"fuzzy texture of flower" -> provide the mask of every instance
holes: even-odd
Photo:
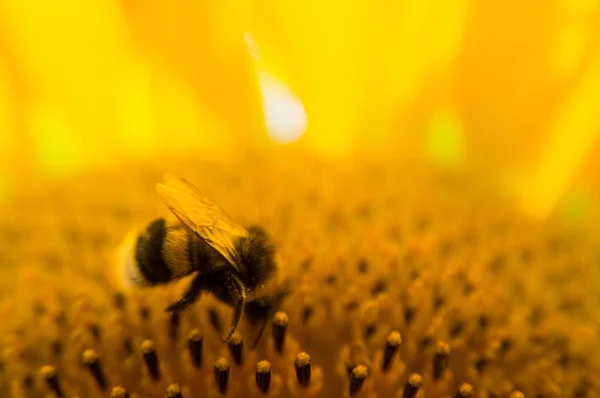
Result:
[[[247,154],[228,164],[204,162],[195,159],[124,165],[118,169],[53,182],[26,190],[0,212],[3,248],[0,258],[5,287],[2,302],[0,390],[13,397],[45,396],[58,388],[63,396],[96,397],[129,393],[130,397],[199,396],[251,396],[392,397],[413,396],[582,396],[600,391],[596,380],[589,376],[598,372],[598,299],[593,290],[599,252],[591,238],[552,219],[542,224],[527,219],[511,206],[465,178],[425,167],[364,158],[349,164],[337,163],[291,149],[267,156]],[[249,350],[259,328],[243,320],[236,347],[220,342],[221,328],[227,324],[232,309],[206,295],[178,317],[163,311],[185,288],[188,280],[151,289],[121,290],[115,276],[115,251],[130,231],[168,213],[153,189],[165,170],[191,180],[242,223],[257,222],[265,226],[276,239],[283,262],[281,273],[292,281],[293,292],[281,303],[274,325],[269,324],[256,351]]]

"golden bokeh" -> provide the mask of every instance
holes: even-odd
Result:
[[[179,382],[185,396],[205,390],[218,395],[214,378],[232,366],[230,397],[245,392],[258,397],[267,369],[273,369],[271,396],[328,396],[351,387],[367,396],[521,396],[521,391],[549,397],[597,393],[599,385],[586,374],[599,371],[597,239],[600,235],[600,106],[600,2],[596,0],[477,1],[418,0],[343,2],[251,0],[118,0],[57,1],[7,0],[0,2],[0,222],[1,313],[7,320],[0,330],[0,388],[16,397],[45,395],[56,371],[68,393],[83,397],[101,395],[90,377],[78,384],[83,371],[68,365],[82,358],[87,366],[105,358],[108,381],[141,393],[177,396]],[[161,288],[151,296],[127,295],[127,308],[116,308],[112,298],[119,293],[110,279],[112,249],[127,231],[165,213],[153,188],[164,170],[190,177],[245,222],[260,221],[276,235],[300,288],[282,307],[289,319],[286,354],[262,347],[268,363],[245,349],[246,363],[239,365],[237,355],[218,345],[204,313],[215,303],[199,304],[202,315],[187,315],[174,327],[160,307],[180,289]],[[168,333],[156,332],[166,324],[186,333],[199,329],[206,342],[207,379],[196,379],[187,338],[180,338],[170,352]],[[139,353],[155,344],[167,375],[158,382]],[[312,385],[304,389],[297,356],[302,349],[314,359]],[[401,347],[390,372],[371,364],[383,360],[392,340]],[[355,361],[356,349],[368,352],[369,360]],[[40,380],[33,381],[32,369],[44,366]],[[448,372],[436,377],[436,365]],[[318,269],[303,268],[311,259]],[[40,291],[21,288],[26,285],[40,286]],[[221,317],[230,310],[217,305]],[[130,344],[123,354],[122,339]]]
[[[1,106],[3,191],[11,188],[22,172],[61,173],[114,163],[123,158],[187,153],[215,156],[236,146],[249,147],[268,145],[260,83],[259,74],[264,71],[287,85],[303,105],[309,123],[300,144],[323,154],[340,156],[369,151],[407,158],[430,156],[446,164],[458,164],[518,198],[529,213],[543,217],[555,208],[580,174],[582,163],[597,145],[595,138],[600,125],[594,107],[599,90],[600,15],[598,1],[492,2],[411,0],[346,3],[306,1],[153,1],[79,2],[67,0],[43,5],[32,1],[5,1],[1,6],[0,90]],[[260,66],[250,55],[243,36],[250,33],[260,48]]]

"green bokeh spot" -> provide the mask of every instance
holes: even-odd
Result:
[[[81,159],[79,155],[79,146],[68,136],[59,132],[52,134],[48,134],[37,136],[37,155],[45,171],[54,174],[60,175],[67,174],[80,169],[81,165]]]
[[[580,223],[586,221],[592,205],[592,198],[586,191],[577,191],[570,194],[566,197],[562,206],[561,213],[567,221]]]
[[[439,164],[455,164],[461,161],[464,149],[461,125],[460,122],[448,114],[439,114],[432,122],[428,136],[428,151],[433,161]]]

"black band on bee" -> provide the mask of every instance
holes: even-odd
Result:
[[[196,238],[196,237],[191,231],[187,231],[188,236],[187,240],[188,248],[187,253],[188,251],[188,260],[191,267],[201,262],[201,257],[200,253],[203,253],[203,249],[205,245],[201,240]]]
[[[146,281],[152,284],[156,284],[169,282],[172,278],[172,273],[163,258],[162,253],[163,242],[167,233],[166,221],[163,217],[154,221],[147,226],[145,234],[140,235],[137,241],[135,254],[137,263],[140,271],[143,275]]]

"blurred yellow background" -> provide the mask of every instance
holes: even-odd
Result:
[[[600,194],[598,179],[600,147],[596,138],[600,129],[600,6],[598,0],[533,0],[527,1],[421,0],[333,2],[310,0],[219,0],[111,0],[59,1],[5,0],[0,3],[0,194],[7,199],[22,181],[36,175],[59,176],[129,160],[166,156],[192,155],[226,160],[234,151],[293,144],[326,156],[347,158],[364,153],[408,159],[423,159],[473,175],[516,199],[529,214],[542,217],[559,208],[572,218],[586,218],[596,210]]]

